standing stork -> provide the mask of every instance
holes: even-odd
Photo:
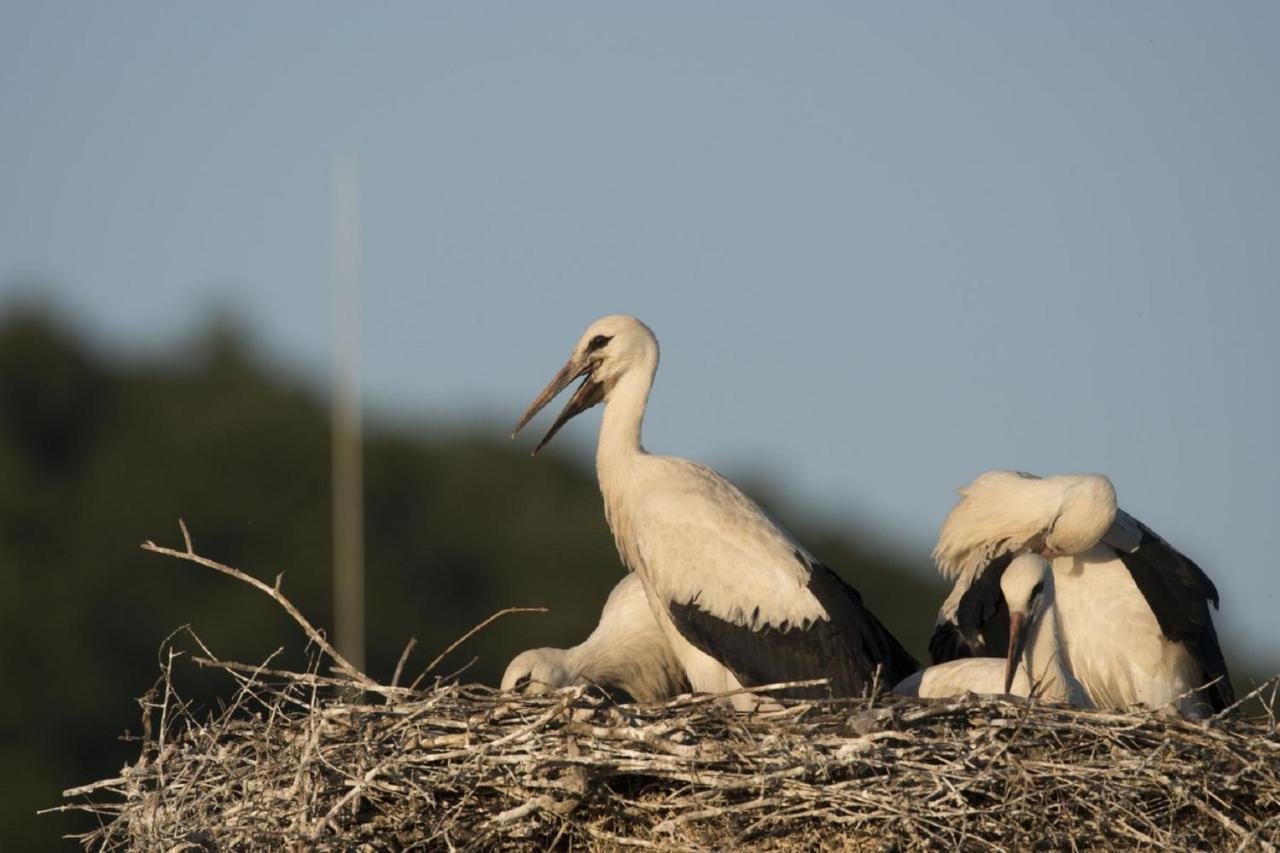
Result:
[[[859,695],[878,682],[892,686],[919,666],[863,603],[858,592],[814,557],[733,484],[708,467],[681,458],[648,454],[641,444],[641,425],[659,359],[658,341],[649,328],[632,316],[612,315],[590,324],[566,363],[530,405],[512,435],[579,376],[584,379],[533,452],[537,453],[569,419],[602,401],[606,403],[597,447],[596,464],[607,520],[624,564],[641,578],[651,608],[695,691],[719,692],[780,682],[827,678],[828,687],[792,691],[792,696]],[[751,710],[760,700],[740,693],[731,700],[738,709]]]
[[[935,662],[1001,652],[1008,641],[1008,609],[998,592],[1001,575],[1016,552],[1030,549],[1052,560],[1061,630],[1069,667],[1098,708],[1125,708],[1136,703],[1197,718],[1228,707],[1235,699],[1209,608],[1219,604],[1216,588],[1200,567],[1135,518],[1117,508],[1113,485],[1102,475],[1068,475],[1043,478],[1019,472],[990,471],[960,490],[961,498],[944,523],[933,555],[942,574],[956,584],[941,609],[930,647]]]
[[[1013,558],[999,580],[999,586],[1010,617],[1008,650],[1005,657],[965,657],[937,664],[910,676],[894,688],[895,694],[925,698],[943,698],[970,692],[981,694],[1011,694],[1026,697],[1034,693],[1044,699],[1084,707],[1092,707],[1082,688],[1070,671],[1061,642],[1053,573],[1048,560],[1036,554],[1023,553]]]
[[[672,697],[688,689],[684,671],[650,609],[643,586],[635,574],[627,574],[612,590],[603,608],[598,625],[585,641],[568,649],[547,648],[531,649],[516,656],[507,667],[501,682],[501,689],[539,691],[588,681],[610,691],[620,691],[637,702],[653,702]]]

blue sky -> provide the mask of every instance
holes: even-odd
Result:
[[[1110,474],[1125,506],[1199,560],[1221,586],[1227,650],[1280,670],[1279,577],[1270,545],[1277,519],[1280,317],[1280,98],[1280,6],[1271,3],[931,4],[43,3],[7,2],[0,11],[0,283],[36,277],[107,340],[132,349],[156,349],[198,327],[215,306],[233,306],[249,317],[277,359],[323,380],[329,368],[329,173],[337,155],[357,155],[363,176],[364,384],[370,409],[470,423],[491,415],[501,436],[595,316],[633,312],[656,329],[664,354],[646,428],[647,446],[776,482],[794,511],[818,515],[925,553],[957,486],[989,467]],[[589,455],[596,417],[575,421],[559,441]]]

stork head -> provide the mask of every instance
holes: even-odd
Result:
[[[1046,602],[1052,599],[1053,587],[1053,577],[1050,563],[1044,558],[1034,553],[1023,553],[1014,558],[1001,576],[1000,585],[1010,614],[1010,630],[1005,673],[1005,692],[1010,693],[1018,662],[1021,658],[1032,626],[1043,610]]]
[[[1057,516],[1050,531],[1045,536],[1045,552],[1051,555],[1077,554],[1092,548],[1113,525],[1117,509],[1116,493],[1110,480],[1101,474],[1060,477],[1064,488]]]
[[[656,369],[658,354],[657,339],[649,328],[636,318],[625,315],[610,315],[593,322],[582,335],[566,363],[531,404],[513,430],[512,438],[543,408],[578,377],[584,378],[546,434],[532,452],[536,455],[566,423],[576,415],[609,398],[610,393],[622,377],[631,369],[640,366]]]
[[[564,650],[551,648],[540,648],[525,651],[515,657],[508,666],[501,681],[501,689],[505,691],[515,691],[538,694],[567,685],[571,681],[570,676],[563,664]]]

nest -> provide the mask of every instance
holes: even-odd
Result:
[[[225,707],[213,713],[199,711],[179,697],[171,651],[156,687],[145,699],[140,756],[118,776],[68,791],[60,810],[88,812],[98,827],[76,837],[89,850],[388,850],[551,847],[717,849],[743,844],[762,849],[854,849],[1123,848],[1273,850],[1280,839],[1280,735],[1273,710],[1252,719],[1233,713],[1199,723],[1147,713],[1107,713],[973,697],[930,703],[887,697],[822,701],[780,701],[770,710],[737,714],[715,696],[693,695],[654,705],[614,704],[594,687],[578,686],[540,697],[518,697],[441,678],[422,689],[375,683],[336,658],[336,676],[220,661],[206,651],[201,663],[226,670],[239,686]],[[1275,698],[1277,678],[1253,692]],[[200,562],[189,548],[173,555]]]

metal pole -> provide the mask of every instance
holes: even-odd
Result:
[[[365,625],[362,434],[360,395],[360,209],[358,163],[354,157],[335,160],[332,177],[332,265],[334,354],[332,408],[332,522],[333,526],[335,647],[358,669],[365,669]]]

